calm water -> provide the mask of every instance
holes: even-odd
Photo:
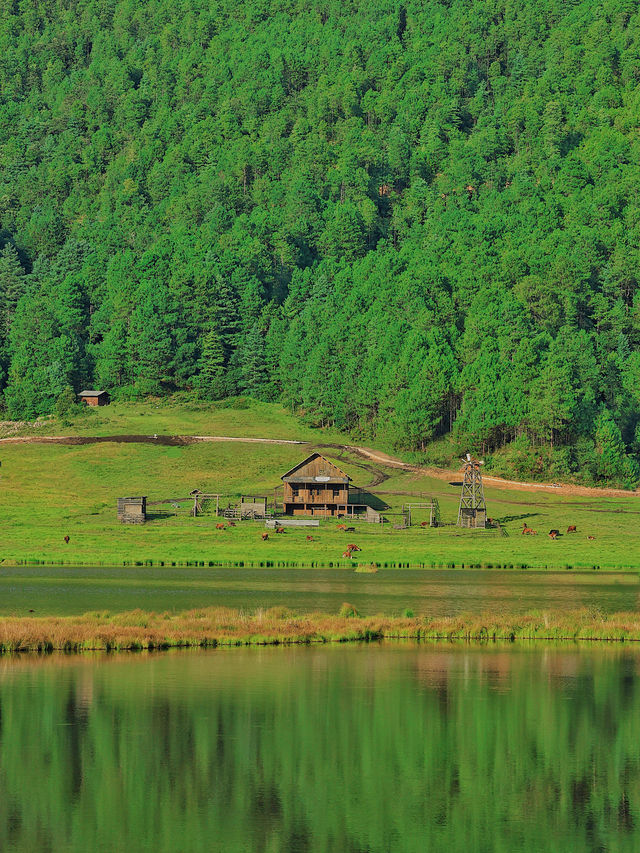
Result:
[[[215,605],[252,608],[284,604],[300,612],[317,610],[333,613],[347,600],[365,615],[399,613],[407,607],[422,615],[453,615],[463,612],[501,611],[520,612],[536,608],[563,608],[596,607],[605,612],[639,609],[640,587],[638,573],[497,571],[487,570],[383,570],[374,575],[358,574],[348,570],[292,569],[133,568],[1,567],[0,572],[0,614],[23,613],[33,609],[36,614],[80,613],[99,610],[121,611],[138,608],[164,611]]]
[[[640,652],[627,646],[504,647],[391,644],[290,649],[237,649],[153,655],[1,659],[0,664],[0,850],[29,853],[71,851],[202,853],[399,853],[501,851],[508,853],[583,853],[587,851],[638,851],[640,842]]]

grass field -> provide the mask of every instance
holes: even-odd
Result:
[[[334,521],[322,522],[310,544],[303,529],[261,541],[262,523],[244,522],[224,531],[215,530],[215,516],[190,517],[184,502],[178,515],[159,515],[160,507],[150,507],[151,519],[144,527],[118,524],[115,509],[118,496],[146,494],[149,501],[183,498],[194,488],[223,494],[232,502],[242,493],[271,495],[282,474],[315,447],[349,441],[346,437],[306,427],[279,406],[257,403],[238,409],[206,405],[120,404],[86,413],[68,426],[52,421],[38,427],[4,425],[4,435],[210,435],[301,440],[308,445],[266,444],[220,441],[173,446],[111,442],[74,446],[32,443],[0,445],[0,556],[5,566],[30,561],[93,565],[176,564],[346,566],[353,562],[342,557],[346,542],[356,542],[363,550],[357,555],[360,565],[424,567],[447,566],[640,568],[640,503],[637,496],[561,496],[550,493],[485,487],[489,515],[500,520],[505,536],[499,530],[469,531],[455,527],[459,489],[442,479],[369,463],[355,454],[329,447],[322,450],[351,476],[357,486],[378,482],[370,491],[376,499],[388,503],[391,513],[427,494],[438,497],[444,526],[434,529],[395,530],[392,523],[382,526],[356,523],[357,531],[345,537]],[[550,527],[564,531],[572,523],[579,531],[552,541],[546,535]],[[538,537],[521,536],[523,520],[539,531]]]

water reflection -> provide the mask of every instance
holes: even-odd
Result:
[[[159,655],[3,659],[0,663],[0,849],[12,851],[293,851],[539,851],[637,850],[640,843],[640,651],[621,646],[468,646],[391,644],[288,649],[239,649]]]
[[[375,575],[357,574],[350,570],[312,569],[280,569],[144,568],[3,567],[0,577],[0,613],[82,613],[94,610],[124,611],[139,607],[151,610],[182,609],[219,605],[243,608],[268,607],[283,604],[301,612],[319,611],[336,613],[345,600],[351,602],[365,615],[398,613],[407,608],[420,615],[445,616],[468,612],[522,612],[536,608],[576,609],[582,607],[596,607],[605,612],[639,609],[640,582],[637,573],[555,572],[484,570],[384,570]]]

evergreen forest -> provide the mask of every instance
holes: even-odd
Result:
[[[105,387],[117,400],[182,393],[211,401],[239,395],[283,403],[318,426],[329,425],[432,461],[463,448],[504,460],[519,474],[636,486],[640,477],[640,11],[635,0],[31,0],[7,0],[0,8],[0,388],[6,417],[24,419],[50,413],[72,388]]]

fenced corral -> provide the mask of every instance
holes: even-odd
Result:
[[[271,515],[275,513],[275,507],[269,507],[265,496],[247,496],[243,495],[240,499],[240,504],[231,504],[222,511],[221,515],[226,518],[244,520],[263,520]]]
[[[439,503],[436,498],[431,498],[422,502],[417,502],[403,505],[403,511],[407,517],[407,527],[417,522],[422,526],[426,526],[428,518],[428,527],[437,527],[441,525],[441,521]]]
[[[145,495],[138,497],[125,497],[117,499],[117,517],[120,522],[130,524],[144,524],[146,521],[146,512],[147,500]]]
[[[219,502],[221,495],[219,494],[210,494],[204,493],[197,489],[190,492],[190,496],[193,500],[193,505],[191,510],[191,514],[194,517],[204,514],[207,510],[211,512],[212,503],[215,499],[215,515],[219,516]]]
[[[177,497],[150,501],[146,504],[153,509],[150,517],[157,518],[186,515],[196,518],[209,516],[220,517],[231,520],[264,520],[276,514],[274,505],[268,505],[268,499],[263,496],[246,496],[224,495],[220,493],[206,493],[194,488],[187,497]]]
[[[400,530],[408,529],[410,522],[410,514],[403,505],[402,511],[396,512],[391,511],[384,513],[383,521],[392,524],[393,529]]]

